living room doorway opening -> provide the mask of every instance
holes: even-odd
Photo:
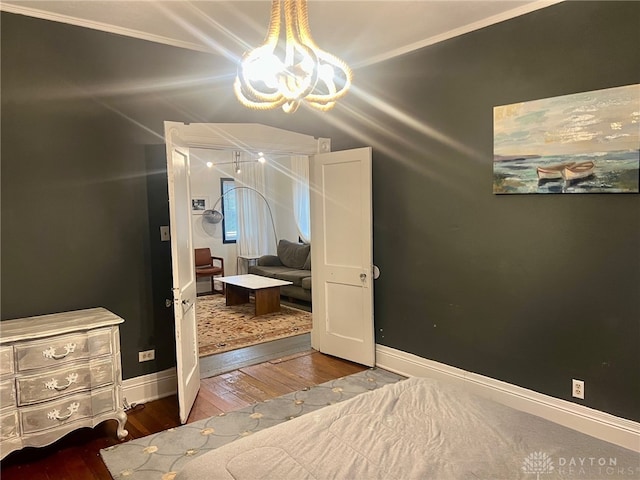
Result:
[[[311,330],[311,346],[318,351],[369,366],[375,365],[375,343],[373,327],[373,271],[371,177],[371,147],[331,152],[330,139],[319,138],[258,124],[189,124],[165,121],[165,129],[172,270],[172,301],[175,323],[176,353],[176,368],[181,421],[185,422],[196,398],[200,383],[200,358],[198,354],[195,309],[197,293],[192,230],[192,208],[205,202],[194,202],[190,187],[191,150],[195,148],[231,150],[255,151],[313,156],[310,167],[311,227],[313,233],[313,314],[316,319]]]
[[[255,295],[251,295],[248,304],[227,306],[224,294],[216,293],[223,290],[223,284],[214,278],[213,289],[210,277],[203,277],[197,280],[196,318],[201,377],[206,378],[216,374],[269,358],[291,355],[311,348],[312,311],[311,290],[302,288],[304,282],[309,288],[311,281],[309,235],[308,157],[303,158],[307,163],[307,179],[300,179],[300,157],[293,158],[289,155],[264,153],[260,156],[234,151],[192,147],[190,151],[191,160],[192,232],[194,249],[207,248],[215,258],[212,264],[224,267],[224,276],[254,274],[270,276],[284,275],[291,284],[281,287],[280,306],[277,312],[255,316]],[[236,224],[240,215],[251,218],[252,234],[261,236],[248,252],[241,253]],[[300,205],[296,203],[301,188],[306,188],[306,212],[300,212]],[[261,257],[265,258],[264,263],[278,263],[282,265],[260,270]],[[285,263],[297,267],[287,271],[278,255],[279,251]],[[301,216],[306,219],[301,228],[297,219]],[[239,207],[249,208],[250,212],[241,212]],[[306,240],[301,237],[306,233]]]

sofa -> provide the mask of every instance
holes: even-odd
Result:
[[[250,266],[248,270],[249,274],[259,275],[291,282],[294,284],[281,287],[281,295],[306,302],[311,302],[311,259],[310,244],[296,243],[283,239],[278,242],[277,251],[277,255],[265,255],[260,257],[257,261],[257,265]]]

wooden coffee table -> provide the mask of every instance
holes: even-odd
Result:
[[[226,306],[229,306],[249,303],[249,294],[253,292],[255,299],[255,316],[280,311],[280,286],[292,285],[292,282],[279,280],[252,274],[240,275],[221,277],[216,277],[216,280],[225,283]]]

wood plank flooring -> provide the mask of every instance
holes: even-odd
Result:
[[[202,380],[199,393],[187,423],[234,410],[259,402],[364,370],[366,367],[313,351],[307,351],[279,359],[247,367]],[[116,421],[107,421],[93,429],[84,428],[71,433],[54,444],[43,448],[27,448],[9,455],[0,463],[2,480],[88,480],[97,479],[112,480],[110,475],[99,454],[99,449],[118,443],[115,433]],[[127,428],[129,435],[125,440],[135,439],[180,425],[176,395],[139,405],[128,412]]]

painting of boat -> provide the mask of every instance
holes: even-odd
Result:
[[[546,166],[547,167],[539,166],[537,168],[537,176],[539,180],[546,180],[561,179],[563,178],[562,174],[564,169],[574,166],[577,162],[571,162],[562,164]]]
[[[561,172],[562,177],[566,183],[568,183],[587,178],[594,174],[595,163],[592,161],[587,161],[574,164],[574,165],[565,167]]]
[[[640,193],[640,83],[622,86],[517,102],[494,107],[493,194],[569,194],[592,193]]]

